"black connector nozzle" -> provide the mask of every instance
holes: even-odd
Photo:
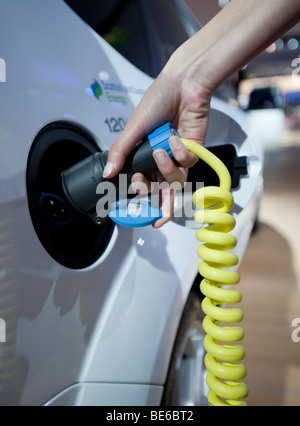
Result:
[[[71,206],[81,213],[92,217],[93,221],[98,225],[103,223],[105,218],[99,218],[96,213],[96,206],[101,196],[96,191],[98,185],[106,180],[102,175],[107,162],[108,155],[108,151],[99,152],[89,157],[65,171],[61,173],[63,190],[67,199]],[[155,161],[152,155],[153,151],[148,139],[134,149],[127,158],[123,168],[119,174],[127,174],[127,182],[129,187],[132,175],[137,172],[143,173],[146,177],[150,178],[157,169]],[[108,180],[118,186],[118,177]]]

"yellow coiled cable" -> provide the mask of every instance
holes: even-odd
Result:
[[[222,269],[237,266],[239,259],[235,254],[227,252],[236,246],[237,242],[235,237],[228,233],[235,228],[235,218],[228,212],[233,208],[234,201],[231,192],[231,177],[225,165],[213,154],[205,148],[197,143],[186,139],[181,139],[186,148],[208,164],[218,175],[220,182],[219,187],[202,187],[193,194],[193,203],[200,209],[195,214],[195,222],[213,224],[196,230],[196,238],[203,243],[197,250],[198,255],[204,261],[199,264],[199,273],[204,278],[200,284],[200,288],[205,297],[202,303],[202,308],[206,316],[203,322],[203,327],[206,334],[204,341],[204,346],[206,351],[205,364],[208,371],[206,380],[209,388],[208,403],[212,406],[232,406],[247,405],[243,400],[248,394],[248,389],[245,383],[240,381],[246,377],[246,367],[239,362],[245,357],[244,347],[238,345],[231,345],[227,343],[238,342],[243,339],[244,335],[243,329],[238,326],[221,326],[220,323],[239,323],[243,318],[243,310],[236,308],[227,308],[220,306],[228,303],[233,304],[239,303],[242,299],[241,293],[235,290],[222,288],[223,286],[239,284],[240,278],[239,273]]]

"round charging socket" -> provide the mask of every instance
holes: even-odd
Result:
[[[57,122],[47,126],[36,136],[30,151],[27,167],[27,191],[29,208],[34,228],[41,243],[54,260],[67,268],[76,269],[83,269],[88,267],[98,260],[106,248],[110,240],[114,225],[110,218],[101,226],[96,226],[89,216],[81,214],[69,205],[63,192],[60,173],[100,150],[91,136],[80,128],[64,122]]]

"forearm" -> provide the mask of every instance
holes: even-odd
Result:
[[[123,132],[111,147],[109,154],[107,166],[104,172],[104,177],[111,177],[121,170],[126,157],[133,148],[147,133],[161,122],[171,121],[183,137],[204,144],[209,120],[209,113],[212,94],[222,83],[300,20],[300,0],[233,0],[222,11],[194,36],[176,50],[158,77],[144,95],[139,105],[130,118]],[[174,176],[178,176],[178,170],[170,158],[167,158],[164,164],[157,163],[162,176],[168,181],[174,181]],[[193,162],[183,144],[181,148],[173,149],[173,155],[183,167],[189,167]]]
[[[224,9],[194,36],[179,48],[172,57],[166,69],[173,73],[177,73],[175,78],[185,83],[189,82],[201,84],[213,92],[221,84],[234,73],[244,66],[300,20],[300,0],[233,0]]]

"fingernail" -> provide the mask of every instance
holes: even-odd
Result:
[[[112,172],[114,167],[114,164],[110,162],[108,162],[105,167],[103,173],[102,177],[103,176],[105,178],[109,176]]]
[[[140,177],[135,177],[132,181],[131,185],[135,192],[137,191],[141,191],[142,186],[143,188],[143,183],[145,186],[145,184],[144,180]]]
[[[158,229],[160,228],[167,223],[170,219],[170,214],[166,212],[162,211],[162,218],[156,221],[153,225],[154,228]]]
[[[176,150],[180,148],[180,139],[178,137],[174,136],[169,139],[169,143],[171,148],[172,149]]]
[[[158,150],[154,152],[154,156],[156,160],[159,164],[164,164],[166,160],[166,156],[164,151],[160,150]]]
[[[144,182],[144,179],[140,176],[134,176],[132,180],[132,183],[139,182]]]

